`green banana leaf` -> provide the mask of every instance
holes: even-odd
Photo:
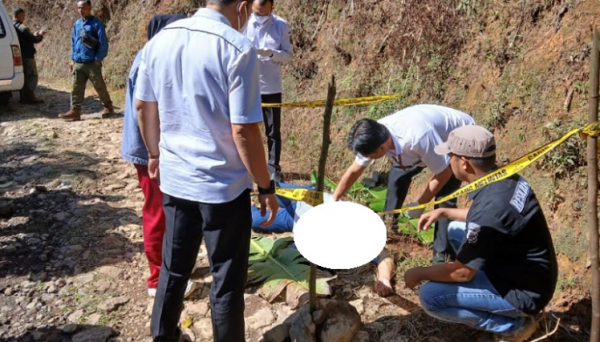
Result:
[[[298,306],[301,296],[308,293],[310,268],[308,260],[301,255],[297,249],[284,248],[294,240],[290,237],[275,240],[265,237],[251,237],[248,276],[248,284],[264,283],[258,291],[260,296],[271,302],[286,290],[286,301],[294,307]],[[331,295],[331,290],[328,281],[335,278],[326,272],[320,271],[318,275],[316,291],[318,295]]]
[[[412,219],[405,215],[400,215],[398,222],[398,231],[401,233],[414,236],[422,243],[426,245],[432,244],[434,239],[434,231],[433,226],[427,230],[423,230],[420,232],[418,232],[418,223],[419,219]]]
[[[327,177],[325,175],[324,180],[324,186],[334,192],[337,187],[337,184]],[[317,186],[317,182],[318,174],[316,170],[314,170],[311,174],[311,185],[313,186]]]

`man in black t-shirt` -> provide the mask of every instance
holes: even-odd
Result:
[[[484,187],[470,194],[471,208],[455,209],[441,208],[423,215],[419,222],[419,229],[425,229],[441,218],[447,218],[452,221],[449,228],[449,240],[458,253],[455,261],[424,268],[413,268],[404,274],[406,287],[413,288],[423,281],[430,281],[421,287],[419,294],[423,308],[428,314],[441,320],[464,324],[473,328],[495,333],[493,337],[495,341],[518,342],[525,341],[536,331],[536,323],[532,316],[540,312],[551,300],[557,281],[557,262],[548,226],[536,196],[527,181],[517,174]],[[435,148],[436,153],[449,155],[452,171],[459,180],[472,182],[495,170],[496,147],[493,135],[481,126],[464,126],[451,131],[447,142]]]

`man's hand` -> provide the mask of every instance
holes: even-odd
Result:
[[[158,181],[160,184],[159,171],[159,158],[154,158],[150,157],[148,163],[148,171],[150,179]]]
[[[433,224],[439,220],[443,215],[443,209],[436,209],[432,211],[424,214],[420,217],[420,219],[418,223],[418,233],[422,230],[426,230]]]
[[[267,208],[270,212],[269,219],[261,224],[261,227],[265,228],[273,223],[276,217],[279,208],[279,204],[274,194],[268,195],[259,195],[259,199],[261,214],[262,217],[266,216]]]
[[[102,67],[102,61],[98,60],[97,59],[94,63],[98,66]]]
[[[71,60],[69,63],[69,72],[71,73],[73,72],[74,62]]]
[[[407,213],[407,214],[410,218],[415,219],[420,218],[424,211],[424,208],[420,208],[422,209],[417,209],[409,210]],[[417,206],[420,204],[417,202],[413,202],[409,204],[408,207],[412,207]]]
[[[257,49],[257,54],[261,56],[268,57],[272,57],[273,55],[273,51],[270,49]]]
[[[411,289],[413,289],[420,283],[422,279],[420,277],[418,268],[412,268],[405,272],[404,275],[405,286]]]

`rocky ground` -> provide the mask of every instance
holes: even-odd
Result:
[[[134,168],[120,159],[122,117],[103,120],[99,117],[100,103],[90,97],[85,103],[83,121],[68,123],[56,119],[56,113],[68,110],[68,93],[43,87],[38,93],[47,103],[39,106],[25,106],[12,99],[12,108],[0,108],[0,195],[14,213],[0,220],[0,341],[149,341],[149,320],[152,301],[146,294],[145,282],[147,271],[142,242],[141,211],[143,199]],[[389,340],[389,332],[403,327],[395,323],[397,315],[406,315],[416,307],[409,301],[397,305],[393,301],[377,297],[372,291],[373,268],[366,267],[360,270],[340,274],[334,285],[336,297],[349,300],[358,310],[365,322],[373,322],[382,316],[388,318],[365,327],[359,335],[360,341],[369,341],[370,335],[383,341],[405,341],[400,337]],[[207,296],[210,284],[204,247],[198,258],[199,268],[193,276],[200,287],[187,301],[181,319],[191,326],[185,330],[193,341],[211,341],[210,307]],[[263,332],[286,319],[293,311],[283,300],[271,305],[248,289],[246,297],[247,341],[259,341]],[[386,325],[395,325],[394,330],[386,329]]]
[[[0,108],[0,200],[0,216],[6,214],[0,221],[0,341],[96,342],[113,341],[149,341],[149,321],[152,303],[146,292],[147,265],[143,251],[141,220],[142,195],[134,168],[120,159],[122,116],[103,120],[98,116],[102,105],[92,97],[86,100],[82,122],[67,123],[56,119],[57,113],[68,110],[69,96],[66,92],[43,87],[38,93],[47,103],[39,106],[23,106],[13,99],[11,109]],[[415,293],[395,284],[398,294],[384,299],[373,294],[372,287],[374,277],[372,265],[340,273],[332,283],[334,298],[350,302],[362,317],[363,325],[353,342],[472,341],[474,333],[458,326],[437,322],[424,314],[417,304]],[[204,247],[198,257],[198,269],[192,277],[198,284],[198,290],[186,301],[181,320],[191,341],[213,341],[208,296],[211,278],[207,270],[208,264]],[[246,318],[247,340],[253,342],[260,341],[263,333],[288,318],[294,311],[282,299],[270,304],[257,295],[255,289],[248,288],[246,296]],[[396,244],[392,247],[397,263],[410,264],[419,248],[410,243],[401,248]]]

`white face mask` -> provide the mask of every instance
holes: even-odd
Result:
[[[256,21],[260,23],[260,24],[264,24],[270,19],[270,15],[263,16],[253,13],[253,15]]]
[[[248,17],[247,6],[244,6],[244,10],[246,18],[246,22],[245,23],[242,27],[241,25],[240,27],[241,19],[239,15],[239,7],[243,4],[239,2],[238,7],[236,12],[237,16],[237,21],[238,31],[240,32],[244,32],[248,22]]]

